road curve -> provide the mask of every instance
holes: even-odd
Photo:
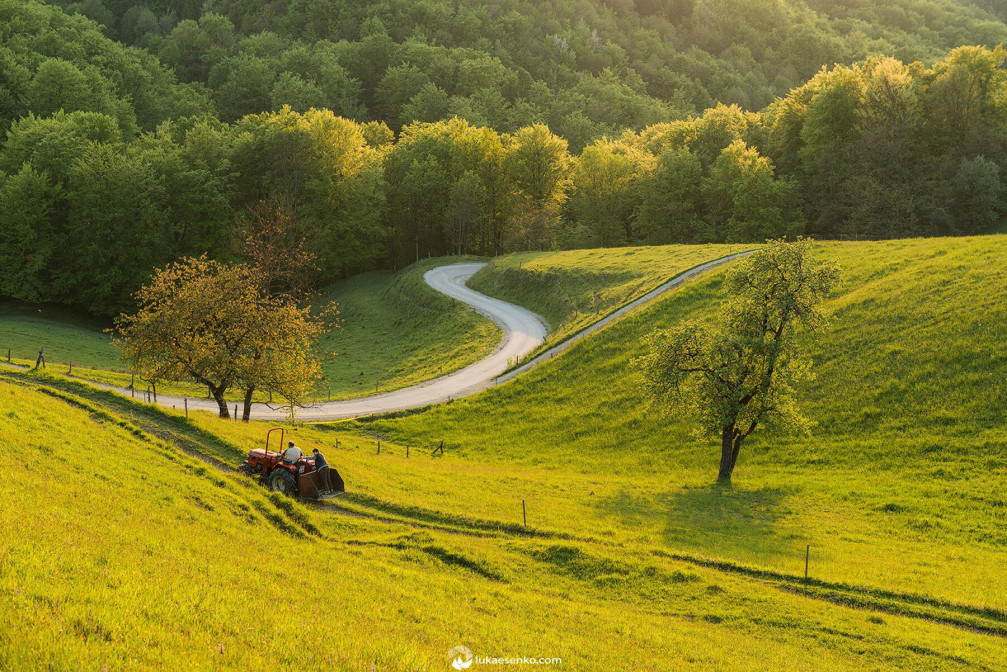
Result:
[[[542,318],[524,308],[484,295],[467,287],[466,283],[485,263],[464,263],[437,267],[425,273],[424,279],[430,287],[473,308],[495,322],[503,333],[501,342],[492,354],[462,369],[423,383],[382,394],[341,401],[322,402],[296,411],[297,419],[305,421],[328,421],[403,410],[441,403],[478,392],[492,385],[495,378],[508,369],[512,364],[544,342],[547,333]],[[259,420],[282,420],[287,417],[283,410],[261,403],[254,403],[250,417]],[[218,412],[216,402],[205,399],[188,399],[188,408]],[[183,408],[183,398],[166,395],[158,395],[158,404],[165,407]],[[101,386],[123,392],[120,388]]]
[[[512,364],[540,346],[545,340],[547,332],[542,318],[527,309],[482,294],[465,286],[467,282],[485,263],[463,263],[437,267],[425,273],[424,279],[430,287],[473,308],[493,321],[500,327],[503,335],[501,342],[492,354],[462,369],[423,383],[382,394],[341,401],[323,402],[297,410],[297,418],[303,421],[329,421],[404,410],[432,405],[467,396],[507,381],[543,363],[628,313],[652,301],[691,278],[712,268],[752,253],[753,249],[707,262],[680,274],[519,366],[511,369]],[[287,416],[284,411],[262,403],[254,403],[250,417],[257,420],[285,420]],[[213,400],[189,398],[187,408],[217,413],[219,409]],[[184,400],[180,397],[159,394],[157,403],[163,407],[183,408]],[[91,385],[128,394],[130,390],[88,381]]]

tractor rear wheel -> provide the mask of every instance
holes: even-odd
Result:
[[[272,491],[287,495],[294,495],[296,484],[293,475],[283,469],[275,469],[269,478],[269,487]]]

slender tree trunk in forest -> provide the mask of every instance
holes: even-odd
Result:
[[[242,419],[245,422],[249,422],[253,396],[255,387],[248,387],[245,391]]]

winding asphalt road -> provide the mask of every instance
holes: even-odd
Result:
[[[465,263],[438,267],[425,273],[424,280],[434,289],[466,304],[495,322],[501,329],[503,337],[496,350],[488,356],[460,370],[423,383],[382,394],[342,401],[323,402],[297,411],[297,418],[303,421],[328,421],[404,410],[432,405],[467,396],[507,381],[541,364],[628,313],[656,299],[689,279],[715,267],[751,253],[746,251],[708,262],[680,274],[639,298],[623,306],[560,343],[546,350],[522,365],[508,371],[512,364],[541,345],[545,340],[547,332],[543,318],[524,308],[482,294],[467,287],[466,283],[485,263]],[[261,403],[252,406],[251,417],[258,420],[283,420],[287,417],[283,410]],[[218,413],[215,401],[204,399],[188,399],[188,408]],[[158,395],[158,404],[164,407],[183,408],[183,398],[166,395]],[[130,394],[128,389],[95,384],[100,387]]]

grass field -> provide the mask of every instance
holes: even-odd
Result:
[[[434,291],[422,279],[428,269],[447,263],[470,261],[474,258],[426,259],[397,273],[373,272],[357,276],[327,287],[322,298],[340,304],[341,328],[327,334],[321,346],[337,356],[323,359],[324,382],[318,388],[318,399],[356,397],[412,385],[464,367],[493,351],[501,335],[494,324],[466,306]],[[5,357],[8,347],[14,359],[34,364],[40,346],[45,346],[48,365],[65,372],[71,362],[78,378],[125,388],[132,381],[103,330],[109,326],[56,308],[40,308],[0,304],[0,354]],[[206,390],[194,384],[164,383],[158,386],[159,393],[193,397],[205,396]],[[243,398],[240,391],[232,390],[228,397],[234,400]],[[136,388],[146,391],[147,383],[136,381]]]
[[[110,337],[103,331],[111,325],[75,314],[59,307],[44,306],[34,307],[11,303],[0,303],[0,354],[5,358],[9,349],[13,358],[35,362],[41,347],[45,348],[46,361],[54,365],[64,365],[71,362],[84,366],[102,369],[115,369],[122,368],[115,351],[111,346]]]
[[[443,670],[447,649],[462,643],[479,655],[562,656],[564,670],[738,669],[1002,669],[1007,621],[1005,506],[1007,323],[1007,236],[977,238],[822,244],[819,253],[842,263],[845,283],[833,300],[833,328],[810,348],[819,377],[799,392],[806,412],[818,423],[811,437],[756,435],[743,449],[732,488],[715,487],[717,447],[693,437],[688,424],[646,408],[631,364],[648,332],[689,318],[710,319],[721,297],[722,269],[690,283],[510,384],[418,414],[288,429],[303,449],[321,448],[346,480],[348,493],[325,505],[299,504],[273,496],[223,471],[260,443],[268,426],[223,421],[197,412],[189,419],[54,375],[0,374],[0,446],[15,446],[0,480],[0,592],[0,669],[143,666],[263,669]],[[309,629],[331,635],[314,650],[289,645]],[[315,595],[312,572],[325,577],[327,595]],[[810,546],[810,579],[803,581],[806,547]],[[444,456],[430,456],[442,439]]]
[[[563,340],[623,305],[639,297],[682,272],[706,262],[752,247],[741,245],[671,245],[665,246],[515,253],[494,259],[471,279],[469,286],[488,295],[521,305],[544,317],[548,323],[550,334],[542,349]]]
[[[805,587],[792,576],[753,575],[743,567],[713,564],[632,538],[615,519],[612,533],[595,537],[563,520],[543,518],[546,508],[533,501],[528,529],[521,526],[515,508],[520,489],[504,491],[507,482],[548,483],[557,494],[571,486],[549,472],[414,452],[406,459],[401,445],[386,446],[379,456],[371,439],[312,427],[292,429],[302,448],[322,447],[342,473],[352,492],[331,505],[307,505],[284,499],[183,452],[198,452],[221,464],[236,464],[244,450],[260,444],[265,425],[228,423],[198,412],[192,420],[56,378],[0,374],[0,404],[12,409],[0,430],[3,446],[18,445],[0,481],[0,669],[65,668],[444,670],[447,650],[462,643],[479,656],[560,657],[563,665],[539,669],[870,669],[994,669],[1002,655],[1000,639],[952,625],[955,619],[989,625],[991,619],[897,595],[874,596],[814,581]],[[489,491],[466,484],[492,482]]]
[[[639,391],[640,375],[629,366],[649,332],[691,317],[711,316],[719,298],[722,271],[701,279],[573,348],[569,353],[504,387],[418,415],[356,423],[354,427],[403,443],[444,442],[461,459],[550,472],[549,486],[527,485],[559,526],[600,535],[625,535],[649,543],[786,572],[802,572],[806,545],[811,544],[813,575],[830,580],[927,595],[981,607],[1001,608],[1007,600],[1007,585],[996,568],[1007,562],[1003,496],[998,485],[1007,476],[1005,412],[1007,397],[1007,272],[997,260],[1007,258],[1007,237],[823,244],[821,253],[842,263],[846,284],[830,306],[836,311],[833,329],[811,348],[819,376],[801,391],[805,409],[818,426],[811,437],[758,435],[743,449],[732,491],[715,487],[717,448],[692,436],[690,425],[648,408]]]

